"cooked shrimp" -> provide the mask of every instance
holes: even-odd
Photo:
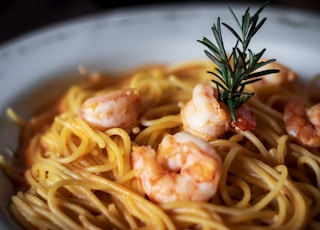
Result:
[[[314,126],[319,127],[320,127],[320,103],[317,104],[312,106],[311,108],[307,109],[307,115],[310,121]]]
[[[315,147],[320,148],[320,103],[319,103],[308,109],[306,109],[302,101],[298,99],[293,99],[287,103],[284,109],[284,120],[286,129],[288,134],[292,137],[296,139],[300,144],[311,147]]]
[[[198,201],[208,201],[216,192],[221,175],[222,167],[222,163],[220,157],[209,143],[200,138],[194,136],[186,132],[180,132],[173,135],[169,135],[165,136],[160,144],[157,152],[149,146],[134,146],[131,157],[133,167],[137,172],[137,176],[143,188],[149,199],[157,203],[164,203],[176,201],[185,201],[189,200]]]
[[[231,119],[230,115],[226,106],[217,100],[217,91],[208,83],[205,83],[196,85],[193,91],[192,99],[184,105],[181,109],[181,118],[183,125],[184,130],[189,132],[206,140],[212,140],[217,138],[228,130],[230,125]]]
[[[257,124],[256,117],[251,108],[247,105],[243,104],[236,110],[236,122],[231,121],[231,126],[232,126],[243,131],[248,130],[252,130],[256,128]]]
[[[251,85],[255,88],[258,88],[266,84],[277,85],[281,86],[285,84],[286,88],[295,89],[297,82],[297,78],[298,78],[297,74],[290,69],[282,65],[278,62],[272,62],[258,69],[259,72],[264,70],[271,69],[277,69],[281,72],[270,74],[263,76],[262,80],[254,83]]]
[[[114,91],[107,94],[90,98],[83,103],[80,108],[80,116],[85,120],[93,127],[101,130],[105,130],[109,128],[115,127],[119,127],[126,128],[133,124],[137,121],[137,107],[140,102],[140,97],[135,93],[134,89],[119,89],[121,90]]]

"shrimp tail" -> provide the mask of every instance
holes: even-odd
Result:
[[[235,128],[235,129],[239,129],[243,131],[249,130],[253,130],[256,128],[257,124],[256,116],[255,115],[251,108],[247,105],[244,105],[244,104],[238,108],[236,112],[236,121],[231,121],[231,126]]]

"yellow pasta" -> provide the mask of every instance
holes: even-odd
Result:
[[[26,159],[24,167],[14,172],[15,165],[11,169],[1,157],[1,163],[11,179],[17,184],[17,193],[12,196],[11,210],[18,222],[27,229],[223,229],[315,229],[319,228],[320,198],[320,149],[306,147],[298,143],[287,134],[283,117],[283,105],[292,97],[299,97],[297,93],[278,86],[266,85],[256,89],[247,89],[256,91],[256,95],[248,102],[257,118],[257,128],[249,131],[233,129],[209,143],[218,153],[222,161],[221,179],[216,193],[209,201],[177,201],[166,203],[157,203],[150,200],[145,194],[131,163],[132,146],[150,146],[156,150],[164,135],[177,133],[183,129],[180,110],[185,103],[192,98],[192,91],[195,85],[202,82],[209,82],[213,76],[205,71],[213,68],[212,64],[202,60],[198,60],[170,66],[156,65],[137,69],[114,81],[102,74],[89,76],[86,82],[71,86],[52,108],[35,115],[30,121],[22,121],[10,108],[9,115],[22,127],[21,144],[17,156]],[[140,94],[142,102],[137,122],[129,128],[114,127],[103,130],[94,127],[79,116],[80,106],[89,98],[123,88],[132,88]]]

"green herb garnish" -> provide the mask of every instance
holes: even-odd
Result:
[[[206,46],[210,51],[205,50],[205,54],[217,65],[216,72],[209,71],[207,72],[217,77],[221,81],[215,80],[211,80],[216,84],[218,91],[218,99],[228,106],[233,121],[236,122],[236,109],[249,100],[255,94],[253,93],[244,92],[244,88],[248,84],[261,80],[261,76],[273,73],[279,72],[279,70],[273,69],[257,71],[259,68],[275,61],[275,59],[271,59],[264,61],[260,61],[260,59],[266,50],[266,48],[256,54],[254,53],[248,48],[251,40],[253,37],[266,21],[266,17],[259,21],[259,15],[263,9],[267,6],[269,2],[265,2],[251,18],[249,7],[247,9],[242,17],[241,23],[236,16],[232,9],[228,7],[236,22],[240,30],[239,34],[232,27],[225,23],[221,24],[229,30],[236,39],[235,45],[229,55],[228,54],[224,46],[221,28],[220,17],[217,18],[217,23],[211,27],[216,43],[215,44],[205,37],[201,40],[197,40]]]

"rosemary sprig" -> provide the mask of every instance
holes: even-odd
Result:
[[[244,91],[246,85],[253,83],[262,79],[261,77],[268,74],[279,72],[279,70],[273,69],[257,71],[260,68],[270,63],[275,61],[275,59],[271,59],[264,61],[259,61],[267,49],[262,49],[259,53],[254,53],[249,47],[250,42],[259,29],[262,27],[266,20],[266,17],[259,21],[259,15],[270,2],[265,2],[252,17],[250,14],[250,8],[247,9],[242,17],[241,21],[238,19],[232,9],[228,7],[240,30],[239,33],[226,23],[221,23],[236,39],[235,45],[230,52],[230,54],[228,54],[225,48],[221,28],[220,17],[217,18],[217,22],[211,27],[216,43],[215,44],[205,37],[201,40],[197,40],[209,49],[204,51],[208,58],[217,65],[216,72],[210,71],[207,72],[217,77],[218,80],[212,79],[218,90],[218,99],[227,105],[228,107],[233,121],[236,122],[236,109],[249,100],[254,94]]]

